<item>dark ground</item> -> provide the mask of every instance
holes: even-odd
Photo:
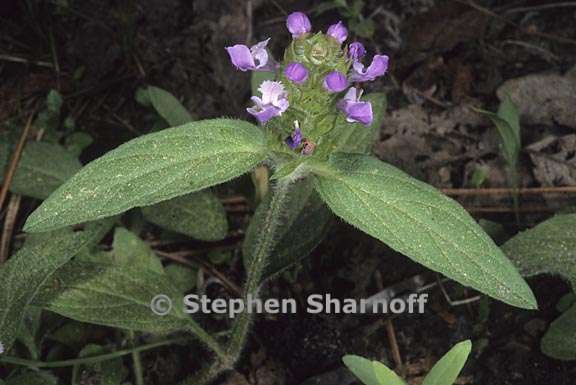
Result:
[[[375,29],[372,38],[362,40],[371,50],[390,54],[391,73],[369,87],[387,92],[389,99],[388,113],[374,152],[382,159],[395,164],[416,177],[441,188],[472,187],[471,176],[478,167],[486,171],[483,187],[509,187],[498,152],[498,138],[490,123],[466,106],[473,105],[494,111],[498,106],[498,95],[509,92],[522,110],[524,150],[521,155],[521,185],[549,187],[576,185],[576,8],[568,2],[478,0],[473,7],[457,0],[393,0],[385,2],[366,0],[364,15],[374,15]],[[147,113],[133,98],[137,87],[150,84],[165,88],[179,97],[196,118],[227,116],[247,118],[245,109],[250,93],[249,76],[232,69],[223,47],[237,42],[256,41],[272,36],[271,49],[278,57],[290,38],[284,27],[285,14],[294,10],[310,11],[316,4],[312,1],[221,0],[65,1],[17,1],[3,0],[0,5],[0,119],[25,119],[31,105],[53,88],[64,94],[67,113],[96,140],[81,156],[85,162],[150,129]],[[554,277],[541,277],[529,280],[541,305],[538,312],[521,311],[496,302],[483,301],[451,307],[437,287],[431,290],[432,302],[425,315],[407,315],[392,320],[405,373],[411,384],[418,384],[431,366],[454,342],[470,337],[476,347],[458,384],[545,385],[576,385],[576,364],[548,359],[539,351],[539,340],[550,321],[558,315],[554,304],[570,287]],[[224,380],[228,384],[345,384],[347,377],[341,369],[340,357],[347,352],[365,355],[394,365],[384,320],[373,317],[300,316],[259,321],[238,373]],[[271,292],[302,297],[313,292],[331,292],[335,296],[367,296],[422,272],[432,281],[436,280],[426,270],[340,223],[302,268],[269,284]],[[151,383],[168,384],[191,369],[180,350],[166,349],[144,355]],[[503,224],[508,235],[518,231],[509,199],[489,196],[461,199],[462,203],[478,216]],[[531,226],[572,202],[558,195],[551,194],[523,199],[520,229]],[[340,15],[333,11],[312,18],[315,29],[324,28]],[[474,295],[448,283],[445,289],[456,299]],[[230,213],[236,220],[235,243],[247,219],[244,214]],[[242,281],[236,264],[229,265],[224,271],[233,281]],[[318,381],[303,382],[318,375]]]

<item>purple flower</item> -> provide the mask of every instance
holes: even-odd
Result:
[[[298,121],[295,121],[294,124],[295,128],[293,132],[290,137],[286,138],[285,142],[291,149],[295,149],[301,144],[302,140],[302,134]]]
[[[335,93],[340,92],[344,90],[348,87],[348,80],[344,74],[340,72],[336,71],[331,71],[324,79],[324,88],[330,92]]]
[[[371,103],[369,102],[359,101],[363,91],[358,91],[355,87],[351,87],[341,101],[337,105],[339,109],[345,113],[348,122],[358,122],[366,125],[370,125],[373,119],[373,115]]]
[[[366,69],[363,64],[358,61],[354,62],[352,68],[352,72],[350,76],[350,80],[354,82],[359,82],[372,81],[376,79],[376,78],[385,74],[388,68],[388,62],[389,58],[385,55],[374,55],[372,62]]]
[[[231,47],[226,47],[226,49],[234,66],[241,71],[253,70],[260,71],[274,71],[276,64],[269,56],[266,47],[270,39],[267,39],[256,44],[250,48],[245,45],[238,44]]]
[[[258,90],[262,93],[262,98],[254,96],[250,99],[256,104],[252,108],[247,108],[247,112],[254,116],[260,123],[265,123],[269,120],[282,114],[288,108],[289,104],[284,86],[280,82],[267,80],[268,81],[263,81]]]
[[[349,58],[353,60],[355,62],[362,58],[365,55],[366,51],[363,45],[359,42],[354,42],[349,45],[348,50],[348,54]]]
[[[284,74],[288,79],[297,84],[303,84],[308,78],[308,71],[304,65],[296,62],[292,62],[287,65],[284,71]]]
[[[309,19],[304,13],[300,12],[295,12],[290,14],[287,18],[286,24],[289,31],[294,39],[298,38],[310,32],[311,30],[311,24]]]
[[[338,41],[341,44],[346,40],[348,35],[348,31],[347,29],[342,22],[343,21],[339,21],[339,22],[330,26],[327,31],[327,35],[332,37]]]

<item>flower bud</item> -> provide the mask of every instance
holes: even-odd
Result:
[[[286,24],[289,31],[294,39],[298,38],[310,32],[311,30],[311,24],[309,19],[304,13],[300,12],[295,12],[290,14],[287,18]]]
[[[348,35],[348,31],[347,29],[342,22],[343,21],[339,21],[339,22],[330,26],[327,31],[327,35],[333,38],[339,42],[341,44],[346,40]]]
[[[342,72],[334,71],[325,76],[324,83],[324,88],[331,93],[335,93],[340,92],[344,90],[348,87],[348,80]]]
[[[348,57],[354,61],[355,62],[362,58],[365,55],[366,51],[363,45],[359,42],[354,42],[349,45],[348,50]]]
[[[296,62],[292,62],[287,65],[284,71],[284,75],[291,81],[298,85],[305,83],[308,78],[308,71],[304,65]]]

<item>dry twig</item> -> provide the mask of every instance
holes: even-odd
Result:
[[[19,161],[27,138],[30,130],[35,112],[31,113],[23,130],[20,137],[5,175],[3,183],[0,189],[0,207],[2,207],[7,195],[15,172]]]
[[[7,259],[10,249],[10,245],[12,236],[14,229],[18,211],[20,206],[21,196],[17,194],[12,194],[10,199],[4,220],[4,224],[3,228],[2,235],[0,242],[0,265],[4,263]]]

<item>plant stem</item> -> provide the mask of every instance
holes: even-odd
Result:
[[[148,344],[133,348],[120,350],[113,352],[94,356],[58,361],[54,361],[48,362],[23,359],[17,357],[5,356],[0,356],[0,362],[10,364],[29,367],[30,368],[56,368],[72,366],[82,364],[92,364],[110,360],[127,355],[157,348],[163,346],[184,342],[189,339],[177,338]]]
[[[227,361],[227,357],[226,353],[222,350],[221,346],[216,339],[201,327],[195,323],[190,323],[188,330],[191,333],[210,350],[215,353],[219,360]]]
[[[263,274],[269,258],[274,246],[274,242],[277,231],[282,224],[281,218],[285,200],[290,190],[293,180],[294,179],[288,178],[279,179],[273,191],[269,209],[264,220],[260,238],[255,248],[254,254],[247,269],[248,275],[244,291],[244,299],[247,303],[248,294],[256,299],[261,283]],[[236,318],[232,327],[232,331],[230,340],[226,350],[226,353],[229,358],[229,364],[232,365],[238,360],[241,353],[253,319],[253,313],[246,310]]]
[[[144,385],[144,379],[142,361],[141,362],[140,352],[134,351],[132,353],[133,369],[136,385]],[[133,345],[135,338],[135,331],[129,331],[129,337]]]

